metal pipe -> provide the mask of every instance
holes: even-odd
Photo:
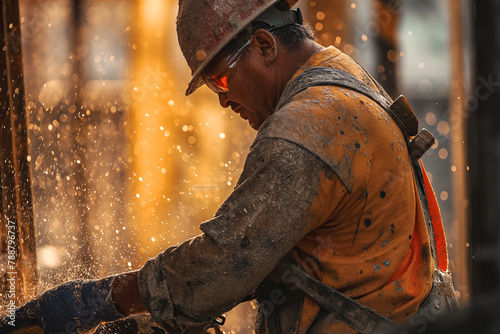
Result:
[[[463,102],[466,96],[465,87],[463,38],[463,13],[461,1],[449,0],[450,34],[451,81],[450,98],[450,115],[451,131],[450,135],[451,163],[453,169],[452,180],[454,215],[454,226],[457,232],[456,242],[453,248],[455,273],[454,277],[455,289],[460,292],[460,301],[462,305],[468,303],[469,297],[469,268],[468,261],[469,257],[468,246],[469,239],[468,228],[468,211],[467,162],[466,130],[467,132],[466,113]]]
[[[25,98],[20,23],[19,6],[18,1],[12,1],[2,0],[2,9],[1,22],[4,34],[0,64],[2,72],[1,88],[0,129],[1,134],[0,151],[1,187],[1,197],[2,253],[5,257],[2,264],[5,269],[2,276],[1,291],[8,295],[3,297],[15,301],[16,307],[35,296],[38,277],[36,257],[36,239],[34,222],[30,168],[30,162],[27,113],[25,106]],[[15,295],[9,295],[9,291],[15,291]]]

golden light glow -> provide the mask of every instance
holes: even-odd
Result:
[[[230,193],[241,170],[243,161],[239,154],[235,160],[231,154],[236,150],[246,151],[254,136],[247,124],[232,116],[232,111],[223,111],[219,105],[217,95],[203,87],[189,98],[183,95],[189,80],[189,69],[180,55],[174,22],[177,11],[177,1],[144,0],[138,3],[136,34],[133,82],[129,92],[133,99],[128,123],[133,155],[129,173],[132,186],[131,192],[132,204],[128,211],[131,218],[142,262],[173,244],[180,243],[199,232],[198,225],[213,215],[221,203]],[[219,181],[223,175],[227,181]]]
[[[441,192],[440,196],[441,200],[446,201],[448,198],[448,192],[444,191],[442,192]]]
[[[160,0],[144,0],[137,3],[138,15],[135,30],[136,36],[140,37],[141,44],[135,43],[138,47],[134,61],[133,83],[130,91],[131,103],[128,123],[132,149],[130,181],[134,198],[129,211],[132,217],[133,227],[139,245],[149,244],[155,240],[155,236],[165,231],[157,217],[163,217],[162,209],[165,205],[164,197],[171,197],[173,190],[172,178],[176,167],[174,161],[168,157],[173,145],[171,133],[175,134],[180,130],[172,123],[176,115],[169,102],[176,98],[171,94],[166,95],[162,93],[175,89],[173,77],[167,62],[169,58],[165,51],[171,33],[166,39],[164,35],[174,28],[165,24],[171,22],[168,18],[174,15],[174,10],[169,2]],[[139,248],[141,258],[145,259],[152,255],[146,245]]]
[[[316,18],[321,21],[322,20],[326,19],[324,18],[326,17],[324,12],[319,11],[318,13],[317,11]]]
[[[437,123],[437,119],[436,115],[432,112],[430,112],[425,115],[425,120],[428,125],[435,125]]]
[[[448,157],[448,150],[447,150],[444,148],[443,148],[439,150],[439,157],[444,160],[445,159]]]

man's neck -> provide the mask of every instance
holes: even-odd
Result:
[[[312,40],[306,39],[298,50],[289,52],[290,51],[286,51],[281,45],[281,52],[279,63],[279,67],[278,71],[280,75],[277,98],[279,100],[287,84],[300,67],[302,67],[307,61],[310,58],[316,53],[324,49],[324,47]],[[277,106],[278,101],[276,101]]]

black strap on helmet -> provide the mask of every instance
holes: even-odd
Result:
[[[279,10],[276,6],[272,6],[264,12],[252,22],[262,22],[267,24],[271,27],[267,30],[272,30],[286,26],[297,24],[302,25],[303,19],[300,9],[295,9]]]

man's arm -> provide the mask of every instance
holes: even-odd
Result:
[[[235,190],[218,211],[215,217],[200,226],[204,233],[177,246],[168,249],[152,259],[139,271],[114,276],[99,280],[70,281],[50,290],[16,310],[16,326],[23,327],[37,324],[47,332],[84,332],[103,322],[110,322],[128,315],[148,311],[161,326],[171,331],[202,330],[210,326],[215,318],[245,299],[305,235],[327,219],[333,210],[346,196],[345,188],[329,168],[314,155],[294,144],[280,139],[262,139],[255,144],[249,155],[241,178]],[[0,324],[0,328],[7,333],[14,329],[8,326],[6,317]]]
[[[212,324],[213,319],[245,299],[274,268],[279,261],[310,231],[327,218],[346,193],[341,183],[322,162],[309,152],[290,142],[274,139],[265,139],[257,142],[249,154],[243,174],[235,190],[221,207],[214,218],[202,224],[201,228],[204,233],[177,246],[170,248],[151,260],[139,271],[109,277],[99,280],[75,280],[59,285],[15,310],[16,328],[38,325],[46,332],[86,332],[101,323],[116,320],[128,315],[148,311],[163,328],[173,330],[204,329]],[[15,328],[8,325],[9,317],[0,322],[0,329],[8,334]]]
[[[341,183],[326,165],[311,153],[292,143],[278,139],[264,139],[257,142],[250,152],[241,178],[232,194],[221,207],[214,218],[202,224],[200,228],[204,233],[178,246],[170,248],[147,262],[138,275],[139,291],[144,304],[158,323],[165,327],[184,327],[201,322],[208,322],[236,305],[252,292],[286,254],[310,231],[326,220],[331,212],[347,193]]]

